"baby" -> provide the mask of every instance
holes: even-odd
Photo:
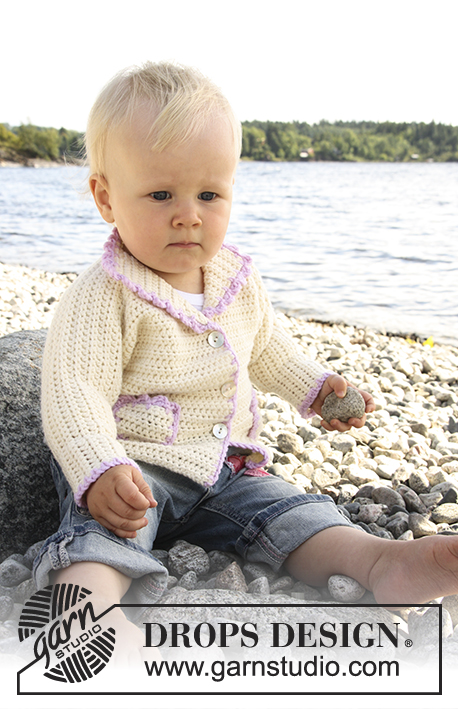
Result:
[[[61,501],[62,522],[59,531],[47,540],[35,563],[35,576],[39,588],[51,582],[85,584],[102,610],[119,602],[131,585],[132,601],[147,604],[159,598],[167,583],[167,571],[154,555],[154,548],[168,548],[179,538],[209,549],[235,552],[248,561],[268,563],[277,570],[282,564],[294,577],[313,585],[325,585],[329,576],[339,573],[353,577],[373,593],[379,603],[415,604],[458,592],[458,538],[434,536],[404,543],[377,538],[350,524],[328,496],[306,494],[265,470],[268,455],[257,435],[260,429],[254,386],[285,398],[304,416],[320,413],[325,397],[333,391],[341,398],[346,394],[347,381],[305,358],[277,322],[261,279],[249,258],[224,242],[230,216],[232,191],[241,145],[241,128],[220,89],[195,70],[166,63],[148,64],[118,74],[102,91],[91,112],[87,133],[90,189],[103,220],[115,226],[102,255],[63,295],[48,336],[43,365],[42,413],[45,436],[55,458],[51,466]],[[364,426],[364,417],[322,424],[330,431]],[[125,631],[134,652],[144,643],[131,627]],[[367,414],[375,409],[371,396],[362,390]]]

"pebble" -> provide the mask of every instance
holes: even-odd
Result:
[[[410,474],[409,479],[409,487],[413,490],[418,494],[425,493],[429,490],[430,484],[425,471],[421,470],[415,470]]]
[[[403,498],[400,493],[389,487],[385,487],[381,486],[374,489],[372,494],[372,498],[374,502],[379,503],[385,505],[388,509],[392,511],[395,506],[401,507],[401,509],[405,508],[405,503]]]
[[[15,603],[24,604],[37,590],[34,579],[30,578],[25,580],[17,586],[13,588],[13,595],[12,597]]]
[[[31,572],[29,568],[19,561],[15,559],[13,555],[3,561],[0,565],[0,585],[8,587],[17,586],[24,581],[31,577]]]
[[[235,560],[231,565],[217,575],[215,581],[215,588],[244,592],[248,592],[248,587],[242,570]]]
[[[12,613],[14,608],[14,604],[13,599],[8,596],[1,595],[0,598],[0,621],[3,622],[9,619]]]
[[[337,450],[342,452],[344,454],[348,453],[354,449],[356,445],[356,440],[353,436],[346,434],[336,434],[332,439],[332,447]]]
[[[207,573],[210,569],[210,561],[208,556],[202,548],[184,541],[179,541],[169,552],[168,558],[171,571],[180,576],[189,571],[193,571],[199,576]]]
[[[196,572],[192,570],[185,572],[178,582],[178,585],[188,590],[193,590],[197,587],[198,578]]]
[[[427,514],[427,509],[425,505],[415,491],[404,485],[399,485],[397,488],[397,492],[399,492],[403,498],[407,509],[410,512],[416,512],[422,514]]]
[[[346,471],[346,476],[351,483],[358,486],[362,486],[366,483],[373,481],[377,483],[380,479],[376,472],[373,471],[368,468],[360,467],[356,464],[351,464],[353,465],[349,465]]]
[[[401,513],[396,513],[390,520],[385,523],[385,529],[392,534],[394,538],[398,539],[409,530],[409,515]]]
[[[445,503],[450,503],[454,504],[456,503],[458,498],[458,494],[456,490],[454,488],[450,488],[445,494],[439,504],[442,505]]]
[[[326,464],[324,462],[322,467],[315,469],[312,475],[312,482],[319,488],[323,490],[328,487],[334,485],[340,481],[341,477],[338,471],[334,467],[329,465],[325,468]]]
[[[449,612],[454,628],[458,625],[458,595],[454,595],[443,598],[442,603],[442,607]]]
[[[431,644],[436,644],[438,640],[438,618],[439,616],[437,607],[428,608],[423,613],[415,611],[410,612],[408,618],[408,630],[412,640],[426,645]],[[442,615],[442,639],[445,639],[453,635],[453,623],[449,611],[443,608]]]
[[[0,336],[22,329],[39,329],[49,327],[57,303],[65,289],[77,278],[76,274],[54,274],[20,266],[13,266],[0,263]]]
[[[327,396],[323,404],[321,414],[324,420],[330,423],[332,419],[337,419],[346,423],[351,418],[361,418],[365,412],[365,401],[361,394],[354,388],[348,387],[346,394],[343,398],[340,398],[333,392]],[[342,351],[342,356],[346,353]]]
[[[270,590],[269,583],[267,577],[263,576],[252,581],[248,584],[247,589],[248,593],[255,595],[270,595]]]
[[[426,517],[418,513],[411,513],[409,516],[409,528],[413,533],[414,538],[417,538],[425,536],[430,536],[438,533],[437,526]]]
[[[278,578],[278,576],[267,563],[255,563],[249,562],[251,563],[246,563],[243,567],[243,572],[248,582],[257,578],[265,576],[269,582]]]
[[[260,393],[258,397],[265,441],[274,456],[270,471],[292,482],[299,492],[321,493],[327,490],[353,520],[361,514],[360,526],[370,533],[404,539],[436,534],[456,523],[458,478],[458,349],[438,342],[432,347],[398,336],[390,336],[361,327],[311,322],[279,313],[278,318],[305,355],[318,360],[322,365],[339,373],[355,386],[370,392],[376,403],[376,411],[368,415],[365,426],[345,433],[329,432],[322,428],[319,416],[304,419],[276,395]],[[290,597],[320,602],[329,598],[328,590],[286,584],[282,570],[275,572],[266,564],[244,563],[233,555],[217,551],[208,552],[182,540],[159,558],[169,569],[175,587],[167,593],[197,593],[177,584],[205,584],[202,594],[229,594],[216,584],[225,583],[264,598],[274,588]],[[22,267],[0,264],[0,336],[14,331],[47,328],[61,294],[76,279],[76,274],[53,274]],[[34,590],[30,569],[40,543],[20,555],[12,555],[0,565],[0,610],[21,605]],[[5,623],[0,623],[0,633],[7,632]]]
[[[431,514],[431,519],[437,524],[446,522],[444,523],[452,524],[458,522],[458,504],[446,503],[445,504],[441,504],[434,509]]]
[[[217,550],[213,550],[208,553],[210,564],[210,571],[220,571],[227,567],[234,560],[232,556],[224,552]]]
[[[437,491],[433,493],[426,493],[418,495],[427,508],[431,508],[436,506],[439,502],[443,500],[443,496],[441,492]]]
[[[328,581],[328,590],[334,600],[344,603],[351,603],[356,602],[361,599],[366,592],[366,589],[355,580],[343,575],[332,575]]]
[[[304,442],[302,438],[298,434],[287,431],[285,431],[278,434],[277,439],[277,445],[280,451],[287,453],[291,453],[294,455],[299,455],[303,452],[304,448]]]
[[[293,579],[289,576],[282,576],[276,580],[271,583],[270,588],[271,592],[284,591],[290,591],[294,583]]]

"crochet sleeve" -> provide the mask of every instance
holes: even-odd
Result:
[[[295,406],[301,415],[306,417],[314,414],[311,405],[318,394],[325,380],[331,373],[315,361],[309,359],[301,352],[291,336],[284,329],[279,323],[259,274],[255,271],[254,276],[258,283],[261,313],[263,313],[262,322],[256,337],[250,364],[250,376],[253,383],[263,391],[275,393]]]
[[[65,292],[57,309],[47,338],[43,360],[42,385],[42,421],[46,439],[75,493],[75,500],[80,504],[88,487],[108,468],[121,463],[134,464],[127,458],[122,444],[118,441],[112,407],[120,392],[122,377],[122,297],[119,287],[93,266]]]

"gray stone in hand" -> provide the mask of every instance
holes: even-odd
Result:
[[[334,419],[338,419],[339,421],[346,422],[351,418],[361,418],[365,412],[365,401],[361,394],[354,388],[348,387],[345,397],[340,398],[333,392],[327,396],[322,406],[321,415],[324,420],[329,423]]]

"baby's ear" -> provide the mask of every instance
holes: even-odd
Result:
[[[96,205],[102,217],[106,222],[111,223],[115,221],[110,201],[109,188],[107,180],[102,175],[94,174],[89,177],[89,185]]]

